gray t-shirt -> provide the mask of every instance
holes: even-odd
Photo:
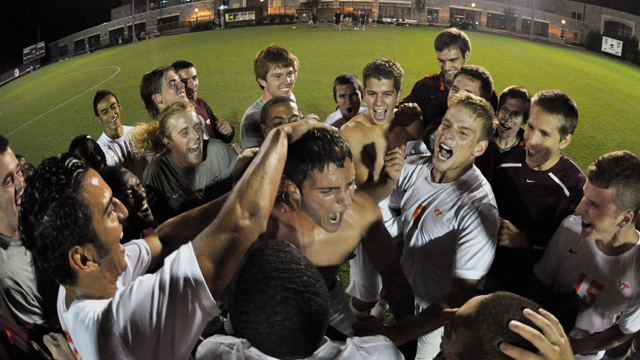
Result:
[[[6,306],[10,317],[14,319],[19,325],[25,325],[31,323],[44,323],[49,319],[43,308],[44,301],[38,290],[36,275],[31,253],[25,249],[19,238],[13,238],[0,234],[0,286],[2,291],[0,295]]]
[[[260,116],[262,108],[264,105],[259,98],[256,102],[247,109],[241,121],[241,130],[240,139],[243,151],[248,148],[261,146],[264,139],[260,126]]]
[[[216,139],[209,139],[204,145],[203,162],[194,168],[182,169],[176,164],[170,153],[156,157],[145,170],[143,178],[143,183],[149,195],[149,205],[156,220],[161,223],[172,217],[194,208],[229,192],[233,186],[232,172],[237,160],[237,153],[228,145]]]

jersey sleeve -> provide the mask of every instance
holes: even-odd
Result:
[[[565,231],[570,231],[568,228],[568,223],[571,219],[571,217],[567,217],[560,225],[551,239],[542,257],[536,265],[535,265],[533,270],[536,277],[545,285],[553,287],[557,279],[562,260],[562,256],[563,238],[567,235]]]
[[[219,310],[209,291],[199,266],[191,243],[187,243],[166,258],[164,267],[154,274],[148,274],[137,278],[127,287],[117,292],[105,314],[106,318],[100,324],[107,326],[106,331],[117,337],[133,359],[149,358],[157,359],[182,358],[190,353],[208,321],[218,314]],[[108,345],[100,349],[100,354],[108,354]]]
[[[631,306],[627,308],[622,312],[618,325],[621,331],[626,334],[632,334],[640,331],[640,299],[636,299],[632,302]]]
[[[497,244],[497,237],[500,222],[497,207],[492,202],[483,202],[477,206],[469,207],[461,214],[461,223],[459,228],[458,241],[456,247],[456,253],[451,276],[462,279],[481,279],[489,270],[493,261]]]

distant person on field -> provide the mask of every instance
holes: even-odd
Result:
[[[247,109],[241,121],[241,144],[243,150],[253,147],[259,147],[264,139],[260,126],[260,112],[264,104],[272,98],[278,96],[288,96],[295,100],[295,97],[292,92],[295,84],[299,63],[298,58],[287,50],[281,47],[275,45],[271,45],[257,53],[254,59],[254,73],[258,84],[263,92],[262,96],[252,105]]]
[[[235,134],[235,130],[231,124],[226,120],[220,121],[213,113],[211,109],[205,100],[197,96],[199,84],[199,78],[194,64],[186,60],[180,60],[173,63],[171,66],[185,86],[186,95],[189,100],[195,102],[195,108],[199,119],[205,131],[205,141],[209,138],[216,138],[226,143],[232,143]]]
[[[373,27],[376,27],[377,26],[378,14],[375,12],[373,12],[372,17]]]
[[[491,184],[495,170],[501,163],[503,158],[508,152],[520,147],[524,147],[524,130],[521,125],[526,125],[530,112],[530,107],[531,97],[525,88],[515,85],[507,88],[500,94],[498,109],[496,114],[499,124],[496,132],[489,143],[487,150],[483,155],[476,159],[475,163]]]
[[[581,200],[586,179],[580,168],[568,158],[562,155],[562,151],[571,143],[573,134],[578,124],[578,110],[574,101],[566,94],[559,90],[546,90],[538,93],[531,100],[530,116],[527,122],[524,134],[525,147],[515,148],[506,155],[495,171],[492,185],[502,220],[500,229],[499,244],[490,276],[503,289],[517,293],[522,291],[532,273],[533,266],[540,258],[557,228],[567,216],[573,214]]]
[[[134,128],[130,126],[123,126],[121,117],[122,111],[121,105],[114,93],[108,90],[98,90],[94,97],[93,104],[94,112],[96,119],[103,127],[103,132],[97,142],[102,149],[106,157],[106,162],[108,166],[122,166],[133,172],[136,176],[141,177],[150,160],[145,157],[139,157],[133,154],[129,133]]]
[[[335,24],[336,28],[336,30],[341,31],[341,25],[342,15],[340,12],[336,12],[334,15]]]
[[[142,79],[140,85],[140,93],[146,109],[150,116],[156,121],[163,110],[175,102],[189,103],[185,86],[176,73],[170,66],[163,66],[155,69],[145,74]]]
[[[158,122],[144,123],[139,125],[133,130],[131,135],[135,150],[140,154],[156,156],[146,169],[143,178],[143,183],[150,199],[150,206],[156,220],[161,223],[175,216],[229,192],[233,186],[232,172],[236,164],[237,154],[230,146],[217,139],[203,140],[203,129],[192,103],[176,102],[168,107],[160,114]]]
[[[338,106],[336,110],[327,116],[324,123],[335,127],[339,129],[346,123],[354,117],[367,111],[367,107],[361,105],[364,98],[364,93],[360,79],[356,75],[349,73],[339,75],[334,81],[333,86],[333,97]]]
[[[329,296],[321,275],[316,268],[300,251],[290,244],[279,240],[263,242],[251,250],[247,255],[234,285],[233,302],[230,311],[234,323],[235,337],[224,335],[216,335],[205,340],[199,347],[196,354],[196,360],[274,359],[326,359],[361,360],[377,359],[384,360],[405,359],[394,344],[385,336],[352,337],[343,342],[331,340],[324,336],[329,320],[331,310]]]

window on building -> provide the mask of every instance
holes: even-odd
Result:
[[[604,28],[604,35],[616,35],[622,37],[632,37],[632,31],[631,27],[630,27],[625,24],[615,21],[609,20],[611,21],[605,21]]]
[[[572,11],[571,18],[580,21],[582,20],[582,13],[578,12]]]

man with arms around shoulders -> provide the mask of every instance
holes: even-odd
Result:
[[[192,104],[178,102],[171,105],[162,112],[158,122],[144,123],[137,126],[131,134],[136,152],[145,155],[157,156],[146,169],[142,181],[150,197],[150,206],[156,220],[161,223],[172,217],[218,197],[230,191],[233,186],[232,173],[237,161],[237,154],[230,146],[217,139],[203,140],[203,129]]]
[[[260,154],[246,175],[227,198],[224,205],[214,202],[171,220],[158,228],[158,235],[120,245],[123,230],[120,222],[127,217],[127,210],[112,194],[110,189],[95,171],[87,168],[85,163],[69,154],[46,159],[27,181],[20,224],[21,239],[33,254],[36,266],[50,273],[61,284],[58,300],[60,320],[75,354],[82,359],[112,358],[121,359],[184,359],[188,357],[206,324],[219,312],[215,302],[238,269],[245,253],[264,230],[276,196],[287,152],[287,145],[315,124],[304,122],[278,129],[267,138]],[[146,270],[164,262],[162,269],[152,275],[142,276]]]
[[[108,90],[99,90],[94,97],[93,104],[94,113],[98,122],[102,125],[104,130],[97,142],[102,149],[106,157],[106,162],[108,166],[122,166],[133,172],[136,176],[141,177],[150,160],[145,157],[137,157],[133,152],[128,132],[134,128],[130,126],[123,126],[121,122],[121,106],[117,98],[114,93]]]
[[[494,256],[499,225],[498,211],[492,191],[487,181],[473,164],[475,158],[484,152],[497,124],[494,113],[487,101],[466,92],[461,92],[451,98],[436,139],[436,151],[433,156],[417,155],[408,158],[397,183],[389,198],[379,205],[387,208],[386,214],[400,214],[386,219],[386,226],[392,236],[400,235],[404,245],[401,263],[415,293],[416,314],[385,329],[375,320],[356,324],[363,334],[380,333],[389,337],[398,345],[418,337],[417,359],[431,359],[438,353],[444,319],[442,311],[446,308],[457,308],[475,295],[478,282],[488,271]]]
[[[527,90],[519,86],[515,85],[507,88],[500,94],[498,109],[496,113],[499,125],[496,132],[489,143],[487,150],[482,156],[477,159],[475,163],[491,184],[495,168],[501,163],[502,155],[518,147],[524,147],[524,130],[521,125],[525,125],[529,117],[531,98]]]
[[[364,94],[361,82],[356,75],[348,73],[339,75],[334,81],[333,86],[333,93],[334,101],[338,104],[338,108],[327,117],[324,123],[339,128],[354,117],[367,111],[366,106],[361,106],[361,102]]]
[[[278,96],[288,96],[296,100],[292,92],[296,81],[299,64],[298,58],[286,49],[275,45],[271,45],[257,53],[254,59],[254,73],[258,84],[263,92],[262,96],[252,105],[247,109],[241,121],[241,132],[240,137],[243,150],[253,147],[259,147],[264,138],[260,129],[260,112],[264,104],[272,98]]]
[[[575,215],[568,216],[554,234],[542,258],[534,267],[534,277],[527,290],[534,294],[552,291],[576,293],[581,298],[575,327],[568,333],[576,359],[601,359],[606,350],[621,344],[633,336],[640,328],[640,304],[638,300],[640,252],[638,242],[640,235],[634,224],[640,208],[640,159],[628,151],[617,151],[599,157],[590,165],[582,199],[575,211]]]
[[[490,275],[490,283],[508,291],[520,293],[531,277],[533,266],[540,258],[551,238],[562,221],[568,216],[573,214],[581,199],[586,178],[580,168],[561,153],[570,144],[578,122],[578,110],[574,101],[566,94],[559,90],[545,90],[532,97],[530,115],[524,133],[525,147],[516,148],[506,154],[495,170],[492,185],[502,220],[496,257]]]
[[[220,121],[213,113],[211,109],[205,100],[197,96],[199,84],[199,78],[194,64],[186,60],[180,60],[173,63],[171,67],[176,73],[185,86],[187,98],[195,103],[195,107],[198,117],[201,122],[206,135],[205,140],[209,138],[215,138],[219,139],[225,143],[232,143],[235,134],[235,130],[231,124],[226,120]]]

